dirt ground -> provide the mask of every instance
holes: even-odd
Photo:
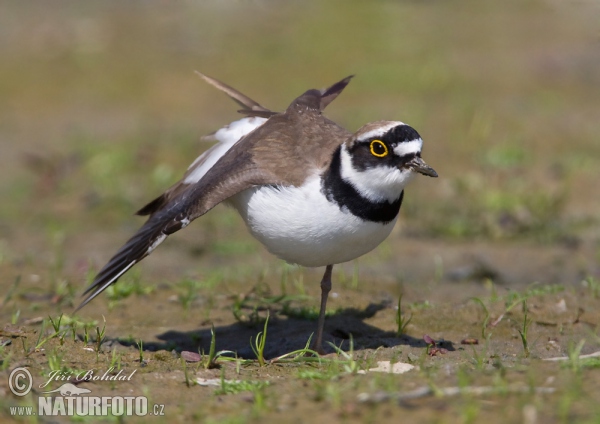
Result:
[[[600,93],[597,6],[594,2],[547,2],[390,3],[309,3],[280,5],[264,2],[58,4],[54,8],[18,3],[0,5],[0,277],[0,410],[2,422],[149,421],[149,416],[121,416],[113,410],[103,417],[41,416],[38,400],[68,382],[94,396],[133,396],[147,398],[153,422],[333,422],[417,421],[427,423],[598,423],[600,387],[600,303],[600,154],[598,108]],[[426,161],[440,173],[440,179],[419,178],[407,189],[399,223],[384,244],[354,262],[335,266],[325,330],[327,356],[300,355],[315,330],[322,271],[283,264],[253,240],[234,211],[220,206],[174,237],[81,311],[73,313],[93,275],[144,220],[131,214],[177,180],[196,156],[211,145],[199,138],[236,118],[234,104],[196,77],[194,68],[219,78],[278,111],[305,89],[325,86],[349,74],[358,75],[328,109],[327,116],[351,130],[375,119],[399,119],[413,125],[424,138]],[[14,395],[14,370],[21,368],[32,374],[32,390],[24,396]],[[372,371],[385,362],[414,366],[406,373]],[[115,378],[77,381],[89,371]],[[53,392],[54,399],[86,397]],[[255,351],[259,340],[265,340],[263,355]]]

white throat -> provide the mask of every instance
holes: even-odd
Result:
[[[384,201],[393,202],[399,198],[401,193],[414,174],[411,170],[401,170],[396,167],[384,166],[379,166],[361,171],[355,169],[352,164],[351,156],[347,149],[346,145],[342,145],[341,150],[341,177],[350,184],[364,197],[374,202],[380,202]]]

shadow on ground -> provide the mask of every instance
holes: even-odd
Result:
[[[406,335],[397,336],[395,332],[385,331],[364,322],[365,319],[373,317],[378,311],[387,307],[387,303],[372,303],[363,310],[352,308],[343,309],[326,319],[324,339],[324,350],[328,353],[335,352],[334,345],[346,351],[350,350],[352,341],[354,350],[372,349],[405,345],[424,349],[427,345],[424,340]],[[305,347],[307,341],[316,330],[316,321],[275,315],[269,319],[265,352],[267,360]],[[257,358],[249,344],[263,328],[264,323],[252,325],[238,322],[230,325],[215,327],[216,343],[217,350],[229,350],[237,353],[238,357],[249,359]],[[211,328],[185,332],[172,330],[155,336],[163,342],[143,342],[144,349],[152,351],[165,350],[209,352],[211,338]],[[442,341],[440,346],[451,351],[455,350],[451,342]],[[119,340],[124,346],[134,346],[135,342]]]

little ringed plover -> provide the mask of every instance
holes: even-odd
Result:
[[[437,178],[437,173],[421,159],[422,139],[415,129],[399,121],[379,121],[366,124],[353,134],[323,116],[322,110],[340,94],[349,82],[350,76],[323,90],[309,90],[294,100],[283,113],[273,112],[220,81],[198,73],[204,80],[226,93],[243,108],[238,111],[246,116],[217,131],[213,136],[218,142],[193,162],[181,180],[136,213],[149,216],[148,220],[117,252],[99,272],[78,309],[84,306],[150,253],[170,235],[182,229],[223,201],[237,209],[252,235],[273,254],[290,263],[311,267],[326,266],[321,283],[321,307],[313,348],[321,354],[325,312],[333,265],[352,260],[374,249],[389,235],[397,219],[406,185],[416,173]]]

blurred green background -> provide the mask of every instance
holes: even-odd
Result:
[[[112,364],[117,347],[126,367],[141,368],[130,386],[93,385],[94,394],[137,393],[168,405],[168,416],[212,422],[283,422],[317,415],[321,421],[520,422],[598,422],[598,377],[578,360],[571,363],[572,370],[536,358],[597,351],[600,284],[600,2],[587,0],[338,1],[104,1],[0,2],[0,264],[1,371],[27,363],[37,377],[52,369],[87,369]],[[209,351],[211,324],[216,330],[218,348],[248,353],[248,341],[264,328],[251,327],[270,311],[268,347],[288,352],[302,347],[314,329],[322,271],[285,266],[253,240],[234,211],[220,206],[172,238],[75,317],[73,312],[84,286],[144,220],[132,214],[179,179],[189,164],[211,144],[200,138],[239,117],[234,103],[199,79],[194,70],[216,77],[272,109],[281,110],[308,88],[322,88],[351,74],[357,75],[325,114],[351,131],[374,119],[402,120],[417,129],[424,139],[424,157],[441,178],[419,177],[408,187],[398,225],[382,245],[359,260],[335,267],[326,334],[347,351],[355,335],[356,358],[418,361],[421,370],[402,376],[346,376],[325,367],[313,368],[307,380],[295,367],[244,365],[241,378],[274,381],[272,388],[227,397],[207,388],[183,389],[189,374],[240,379],[231,367],[208,371],[180,360],[171,350]],[[472,385],[494,385],[500,395],[477,400],[478,395],[438,396],[393,409],[394,391]],[[48,337],[48,320],[63,315],[73,329],[73,341]],[[457,349],[441,357],[428,357],[422,334],[447,341]],[[391,393],[389,405],[358,404],[358,393]],[[523,333],[528,331],[526,299],[535,322],[531,328],[531,358]],[[95,353],[81,350],[94,327],[97,332]],[[527,391],[508,394],[511,381],[526,382]],[[405,338],[395,337],[402,320],[412,320]],[[557,388],[555,396],[537,394],[534,385]],[[482,339],[478,346],[461,346],[464,337]],[[107,344],[103,344],[99,326],[105,324]],[[8,396],[0,408],[20,401]]]
[[[199,138],[236,118],[235,105],[193,74],[196,69],[227,82],[268,107],[281,111],[297,95],[309,88],[321,88],[352,73],[357,77],[327,111],[328,117],[351,130],[377,119],[403,120],[417,129],[425,140],[424,158],[441,174],[439,180],[420,178],[407,190],[401,224],[389,243],[422,239],[455,243],[521,241],[535,245],[583,246],[589,254],[577,264],[585,273],[597,272],[600,156],[600,63],[598,6],[596,2],[538,1],[388,1],[374,2],[164,1],[142,2],[1,2],[0,8],[0,256],[4,265],[3,280],[9,281],[26,267],[43,276],[46,265],[60,266],[78,290],[88,265],[98,268],[143,221],[131,214],[178,179],[191,161],[209,145]],[[209,252],[225,255],[223,260],[274,261],[250,238],[233,212],[223,209],[204,218],[164,250],[183,242],[189,260]],[[177,276],[176,269],[163,272]]]

